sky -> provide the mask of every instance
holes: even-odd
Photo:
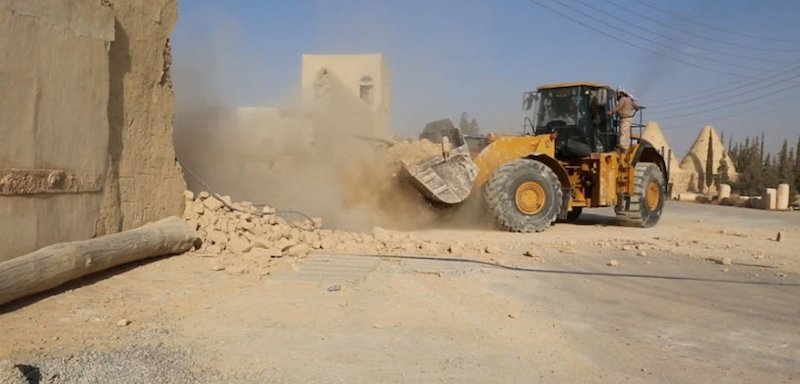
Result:
[[[800,1],[790,0],[491,0],[416,0],[394,1],[366,0],[231,0],[224,2],[208,0],[180,0],[179,19],[173,35],[175,93],[179,105],[201,100],[229,106],[276,106],[290,104],[299,97],[301,54],[383,53],[391,74],[391,128],[401,136],[416,136],[427,122],[468,113],[477,119],[483,132],[519,133],[525,113],[521,109],[521,94],[544,83],[590,80],[626,88],[645,106],[644,119],[658,121],[676,153],[685,153],[705,123],[737,141],[765,133],[768,151],[777,151],[784,138],[793,146],[800,135],[800,32]]]

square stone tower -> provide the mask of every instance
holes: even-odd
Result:
[[[351,99],[359,101],[371,111],[374,117],[374,130],[376,135],[389,134],[389,97],[390,93],[389,72],[382,54],[343,54],[327,55],[305,54],[302,58],[302,88],[304,101],[308,102],[320,96],[320,81],[324,76],[333,77],[336,81],[336,86],[342,89]]]

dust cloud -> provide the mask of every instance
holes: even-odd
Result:
[[[178,159],[184,167],[188,185],[193,191],[208,190],[240,200],[266,204],[281,210],[296,210],[312,216],[322,217],[328,227],[352,230],[362,230],[377,226],[399,229],[412,229],[430,226],[450,214],[440,209],[434,209],[405,178],[400,161],[420,155],[409,142],[399,142],[388,133],[378,129],[372,112],[366,104],[347,89],[332,74],[321,71],[312,90],[304,90],[305,100],[285,103],[280,106],[231,107],[225,100],[219,100],[215,84],[224,81],[216,71],[191,67],[196,63],[208,63],[202,57],[176,62],[176,112],[175,143]]]

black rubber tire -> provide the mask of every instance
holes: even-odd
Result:
[[[618,216],[628,224],[645,228],[651,227],[657,224],[660,218],[662,213],[666,195],[665,180],[664,174],[656,164],[647,162],[637,163],[635,169],[634,194],[630,196],[630,202],[627,209],[617,212]],[[651,209],[645,201],[647,186],[652,182],[658,183],[659,199],[655,209]]]
[[[566,219],[568,222],[575,221],[579,218],[582,213],[583,207],[573,207],[573,209],[567,213],[567,219]]]
[[[544,230],[555,221],[561,206],[562,198],[562,191],[558,178],[553,170],[543,163],[535,160],[527,159],[520,159],[508,163],[495,170],[484,186],[485,203],[490,214],[499,226],[510,231],[521,232],[540,232]],[[545,204],[536,214],[527,214],[518,209],[515,201],[516,191],[521,184],[531,181],[536,182],[542,187],[545,197]]]

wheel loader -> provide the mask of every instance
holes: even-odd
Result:
[[[541,232],[557,220],[569,221],[577,219],[584,208],[613,206],[617,215],[625,222],[642,227],[651,227],[659,221],[664,205],[669,174],[662,154],[650,144],[639,138],[643,125],[640,111],[638,124],[633,124],[631,142],[626,152],[618,148],[619,119],[607,113],[616,106],[615,91],[607,85],[591,82],[574,82],[545,85],[523,95],[523,110],[534,112],[524,120],[523,134],[511,135],[464,136],[448,119],[428,124],[420,137],[442,145],[442,153],[414,164],[405,164],[405,168],[415,186],[428,199],[438,205],[458,205],[466,200],[483,197],[488,213],[500,227],[516,232]]]

